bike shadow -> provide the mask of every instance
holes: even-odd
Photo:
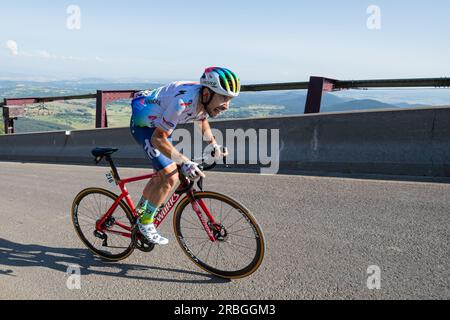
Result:
[[[65,273],[67,273],[69,265],[76,265],[80,267],[81,275],[98,275],[140,280],[164,282],[177,283],[200,284],[212,284],[229,283],[230,280],[220,278],[204,273],[195,272],[187,270],[175,269],[124,263],[120,262],[112,262],[100,259],[94,255],[87,249],[65,248],[59,248],[30,244],[21,244],[0,238],[0,276],[5,275],[15,277],[13,270],[2,268],[6,267],[44,267]],[[139,276],[128,273],[131,271],[147,271],[154,273],[158,271],[162,271],[172,273],[178,273],[202,277],[204,279],[176,279],[172,276],[165,277]]]

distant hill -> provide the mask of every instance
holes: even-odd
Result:
[[[402,103],[396,103],[395,105],[399,107],[406,108],[417,108],[424,107],[428,107],[431,105],[422,104],[418,104]]]
[[[354,100],[348,101],[342,103],[327,105],[322,106],[321,111],[324,112],[333,112],[346,111],[359,110],[382,109],[386,109],[399,108],[398,106],[381,102],[376,100],[368,99],[362,99],[358,100]]]
[[[50,122],[25,118],[21,118],[14,123],[15,131],[18,133],[43,132],[46,131],[55,131],[72,130],[75,128],[65,125],[52,123]]]
[[[108,82],[103,79],[91,78],[89,79],[42,82],[36,81],[0,80],[0,101],[4,98],[76,95],[81,94],[94,93],[98,90],[138,90],[156,88],[164,84],[158,83],[138,83],[130,82],[126,83]],[[95,99],[47,103],[50,114],[43,116],[36,112],[37,105],[29,106],[27,117],[16,121],[16,132],[31,132],[61,130],[82,129],[93,128],[95,116]],[[220,119],[252,118],[263,117],[273,117],[285,115],[300,115],[304,113],[307,94],[306,90],[244,92],[237,98],[232,100],[232,108]],[[379,95],[380,99],[370,96],[370,99],[358,98],[369,92],[353,92],[354,96],[349,96],[349,92],[327,93],[323,95],[321,112],[338,112],[358,110],[368,110],[423,107],[427,105],[418,103],[414,104],[408,102],[416,100],[405,99],[401,104],[388,99],[390,94],[391,99],[396,98],[397,92],[387,91]],[[108,116],[108,121],[111,127],[128,126],[131,110],[128,100],[121,100],[108,104],[107,108]],[[380,94],[377,90],[371,93]],[[0,130],[3,131],[0,123]]]
[[[0,101],[4,98],[29,97],[59,96],[66,95],[77,95],[94,93],[98,90],[142,90],[152,88],[156,88],[162,85],[158,83],[120,83],[102,82],[91,78],[90,81],[61,81],[47,82],[25,81],[16,81],[0,80]]]
[[[245,110],[246,106],[253,105],[260,105],[283,106],[285,107],[281,110],[277,110],[283,114],[303,114],[305,107],[307,95],[306,91],[284,91],[278,92],[263,92],[253,93],[244,92],[237,98],[233,102],[233,107],[240,108],[241,110]],[[350,100],[352,99],[338,97],[331,94],[325,94],[322,99],[322,107],[326,107],[339,104]]]

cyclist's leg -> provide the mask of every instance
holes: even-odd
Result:
[[[135,139],[143,148],[147,157],[151,162],[154,169],[158,174],[155,178],[151,179],[149,183],[144,190],[144,195],[146,199],[158,206],[161,205],[164,200],[167,196],[171,189],[175,186],[178,181],[178,173],[176,164],[171,159],[166,157],[152,145],[151,140],[153,134],[156,128],[142,127],[135,126],[132,120],[131,127],[132,134]],[[169,135],[168,139],[171,143],[173,138]]]
[[[178,170],[176,164],[172,163],[159,171],[157,176],[149,181],[144,190],[143,193],[144,198],[158,207],[162,205],[163,201],[168,197],[170,191],[171,191],[178,181]]]
[[[151,241],[161,244],[167,244],[168,240],[160,237],[153,225],[153,221],[159,207],[167,196],[178,180],[178,173],[176,164],[170,159],[161,154],[151,143],[151,138],[156,128],[140,127],[135,126],[132,120],[131,127],[131,131],[134,138],[143,148],[147,156],[152,163],[153,167],[159,174],[150,181],[144,190],[142,198],[136,208],[137,212],[141,215],[139,226],[141,232]],[[171,141],[171,136],[168,140]]]

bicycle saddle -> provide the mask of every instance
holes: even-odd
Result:
[[[109,155],[111,155],[119,150],[118,148],[96,148],[92,150],[92,155],[97,158],[98,157],[103,157]]]

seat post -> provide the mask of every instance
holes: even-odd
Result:
[[[118,181],[120,181],[120,177],[118,173],[117,169],[110,155],[106,155],[108,156],[105,156],[105,161],[106,159],[109,163],[113,172],[114,176],[114,178]]]

